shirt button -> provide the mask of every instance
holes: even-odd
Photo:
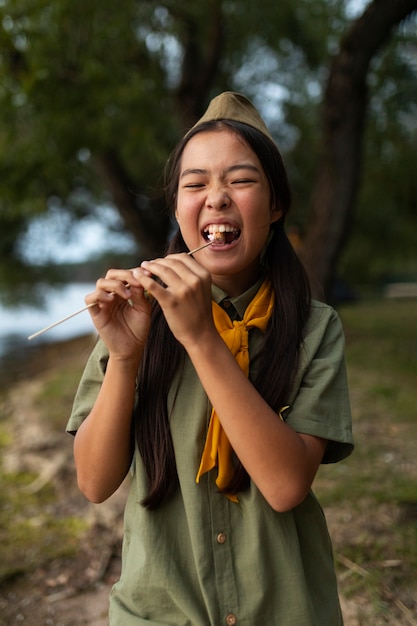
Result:
[[[229,614],[226,618],[226,624],[229,626],[234,626],[236,623],[237,625],[237,617],[233,614]]]
[[[228,300],[224,300],[223,303],[223,307],[226,309],[230,307],[231,306],[231,302]]]
[[[220,532],[219,534],[218,532],[216,539],[219,544],[224,544],[226,541],[226,534],[222,532]]]

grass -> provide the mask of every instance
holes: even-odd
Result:
[[[13,385],[0,393],[0,540],[2,557],[0,561],[0,585],[12,580],[21,574],[28,574],[56,560],[74,557],[79,549],[80,540],[89,526],[79,512],[63,502],[67,494],[59,492],[65,482],[56,475],[52,481],[33,490],[39,475],[35,470],[26,470],[25,455],[33,459],[37,454],[40,459],[53,456],[54,450],[51,443],[51,435],[57,443],[56,448],[60,453],[68,443],[64,438],[65,418],[69,415],[76,387],[82,371],[82,363],[69,356],[65,346],[61,346],[61,365],[57,360],[54,349],[51,363],[46,350],[42,364],[42,371],[35,392],[18,377],[17,395],[22,399],[12,401]],[[23,420],[31,428],[38,420],[43,437],[41,441],[22,441],[21,431],[18,426]],[[34,380],[32,364],[28,364],[27,381]],[[10,468],[4,459],[11,454],[17,459]],[[40,369],[38,354],[35,360],[36,369]]]
[[[39,492],[33,493],[27,488],[37,477],[33,474],[24,472],[0,473],[2,488],[0,495],[0,542],[2,546],[2,557],[0,561],[0,581],[14,578],[18,574],[31,572],[53,560],[74,555],[78,548],[79,538],[87,526],[82,520],[74,516],[68,517],[60,517],[56,515],[54,504],[56,500],[55,490],[50,486],[44,488]]]
[[[74,397],[81,375],[79,367],[63,367],[55,370],[46,378],[40,394],[36,397],[36,407],[43,420],[49,424],[55,431],[62,432],[65,425],[63,422],[63,415],[69,416]],[[66,409],[66,414],[63,410],[64,406]]]
[[[417,419],[417,398],[415,393],[417,378],[417,300],[399,301],[371,301],[343,307],[339,311],[346,333],[346,356],[350,388],[356,449],[350,458],[334,466],[322,466],[316,479],[315,490],[326,511],[334,545],[340,589],[343,595],[354,603],[357,625],[402,624],[417,625],[417,583],[415,575],[417,568],[417,471],[416,461]]]

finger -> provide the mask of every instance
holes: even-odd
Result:
[[[131,298],[131,285],[127,282],[114,279],[111,280],[106,278],[104,279],[99,279],[96,284],[96,291],[92,293],[92,297],[96,297],[97,301],[111,301],[114,297],[116,295],[125,300]]]
[[[128,301],[131,307],[138,311],[144,311],[149,312],[150,302],[151,304],[151,298],[147,294],[145,287],[141,285],[140,287],[131,287],[131,296]]]
[[[174,255],[170,255],[166,257],[149,261],[142,262],[141,267],[149,276],[160,279],[163,283],[169,287],[174,287],[180,281],[185,281],[193,279],[197,277],[201,279],[206,275],[206,270],[193,259],[185,254],[178,254]]]
[[[109,269],[104,279],[102,278],[98,279],[96,283],[96,293],[106,292],[109,294],[116,294],[125,299],[127,294],[129,297],[129,289],[133,286],[139,286],[132,270]]]
[[[109,269],[106,274],[104,280],[117,280],[123,283],[130,284],[135,284],[135,278],[133,274],[133,269]]]
[[[205,294],[208,298],[209,287],[195,275],[188,275],[186,280],[182,277],[174,273],[169,273],[162,272],[164,279],[168,284],[164,283],[162,284],[147,274],[142,278],[148,297],[155,298],[166,313],[170,307],[186,306],[199,299]]]

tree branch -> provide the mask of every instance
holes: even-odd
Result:
[[[331,66],[322,108],[322,149],[314,188],[307,234],[301,254],[312,280],[313,294],[320,296],[319,286],[328,295],[335,265],[347,237],[359,186],[363,146],[363,139],[368,99],[366,79],[371,61],[389,37],[393,29],[408,15],[417,9],[417,0],[374,0],[354,23],[341,42],[340,49]]]
[[[123,220],[127,230],[132,233],[138,243],[143,258],[152,258],[162,253],[165,248],[170,226],[170,218],[162,209],[162,202],[158,200],[151,200],[137,190],[122,164],[120,159],[115,150],[110,150],[95,157],[96,167],[111,196],[113,201]]]
[[[212,0],[209,5],[208,20],[207,24],[202,25],[200,20],[189,14],[183,17],[184,35],[183,40],[184,52],[181,81],[176,94],[177,105],[181,116],[183,127],[188,128],[192,126],[202,113],[207,103],[209,93],[221,59],[223,44],[223,33],[221,3],[216,0]],[[202,26],[207,30],[203,37]]]

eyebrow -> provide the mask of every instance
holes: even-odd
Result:
[[[259,168],[252,164],[248,163],[242,163],[240,164],[232,165],[224,170],[223,174],[227,174],[236,171],[244,169],[253,171],[254,172],[259,173]],[[183,171],[180,177],[181,178],[191,174],[198,175],[205,175],[210,174],[208,170],[196,168],[190,168]]]

